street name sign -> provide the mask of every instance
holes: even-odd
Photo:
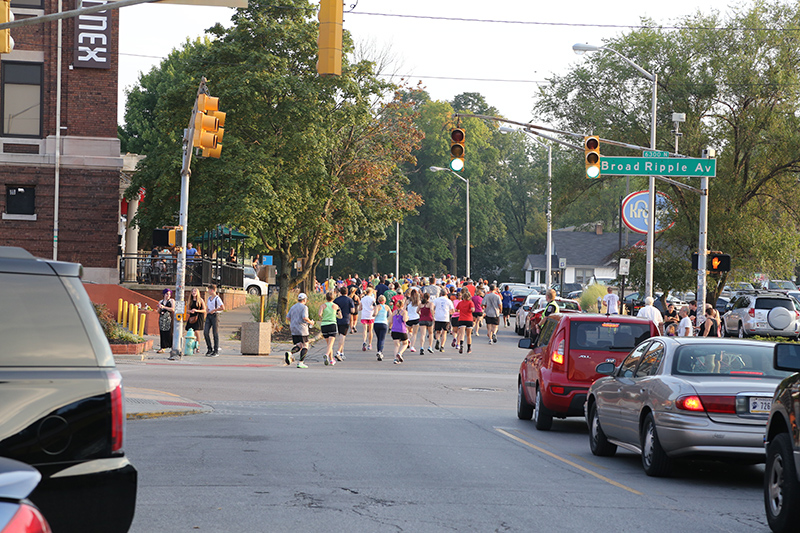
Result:
[[[601,156],[600,166],[602,175],[637,176],[647,176],[654,175],[670,177],[716,177],[716,160],[700,158],[658,158],[636,157],[611,157]]]

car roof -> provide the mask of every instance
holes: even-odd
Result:
[[[679,345],[691,345],[714,344],[726,343],[734,345],[743,345],[741,344],[760,346],[776,344],[770,341],[750,340],[746,340],[737,338],[715,337],[679,337],[657,336],[650,339],[657,339],[668,344]]]
[[[650,323],[651,321],[645,318],[635,317],[628,315],[610,314],[610,315],[594,313],[586,313],[563,315],[571,321],[615,322],[624,323]]]
[[[34,275],[51,275],[81,277],[82,273],[82,268],[81,264],[42,259],[34,257],[31,253],[22,248],[16,247],[0,246],[0,272],[14,273]]]

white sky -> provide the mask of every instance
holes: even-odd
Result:
[[[414,85],[420,78],[434,100],[447,100],[463,92],[479,92],[508,119],[529,121],[537,81],[543,81],[553,73],[563,73],[571,65],[582,60],[570,49],[576,41],[600,45],[602,40],[630,30],[619,27],[597,27],[592,25],[638,25],[642,16],[667,26],[678,18],[695,13],[701,3],[704,14],[716,9],[724,14],[737,0],[674,0],[667,2],[616,0],[572,0],[562,5],[542,0],[402,0],[346,0],[345,9],[358,2],[352,13],[345,13],[344,27],[351,32],[355,41],[373,44],[378,49],[389,48],[396,59],[396,73],[411,75]],[[188,38],[194,39],[215,23],[230,24],[231,8],[146,4],[122,8],[120,17],[119,98],[119,122],[124,122],[124,89],[136,84],[140,73],[148,71]],[[551,23],[560,25],[507,24],[478,22],[432,20],[404,17],[372,16],[364,13],[376,13]],[[433,77],[466,78],[459,80],[446,80]],[[507,80],[527,80],[522,83]]]

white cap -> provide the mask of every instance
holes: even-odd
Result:
[[[297,298],[299,302],[300,301],[307,300],[307,295],[304,293],[299,293]]]

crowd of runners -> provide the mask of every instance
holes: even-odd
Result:
[[[316,312],[325,346],[324,363],[331,366],[346,359],[345,352],[345,340],[348,334],[362,334],[362,351],[372,351],[374,346],[377,361],[383,361],[387,335],[392,338],[394,364],[403,364],[405,352],[444,352],[449,334],[452,340],[450,346],[462,353],[471,353],[473,340],[481,337],[482,329],[489,344],[497,344],[497,333],[501,320],[507,327],[511,304],[511,292],[481,278],[476,281],[449,276],[428,278],[413,276],[396,279],[389,275],[370,275],[366,280],[355,276],[346,279],[329,279],[322,283],[316,283],[315,290],[325,294],[325,301]],[[310,316],[316,310],[309,310],[307,294],[300,293],[296,304],[292,306],[287,315],[294,346],[284,354],[286,365],[292,364],[297,357],[297,368],[307,368],[304,362],[308,349],[309,328],[316,323]]]

